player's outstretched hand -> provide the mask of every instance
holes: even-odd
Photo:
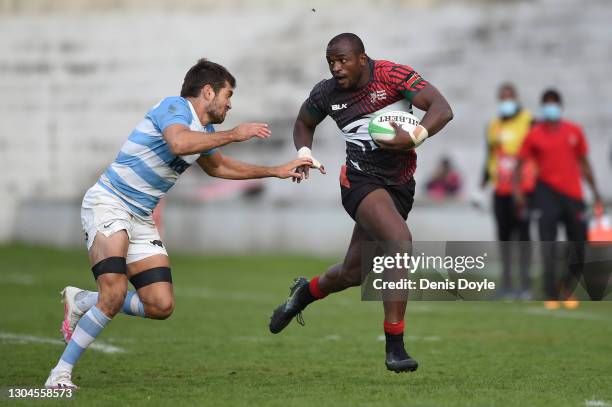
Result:
[[[308,164],[300,166],[296,168],[296,172],[301,176],[291,178],[293,182],[295,182],[299,183],[303,180],[309,178],[309,172],[310,168],[315,168],[319,170],[321,174],[326,174],[325,166],[321,164],[317,166],[313,163]]]
[[[376,142],[381,148],[386,149],[399,151],[403,151],[411,149],[415,147],[415,145],[409,133],[396,123],[391,120],[390,124],[394,129],[396,134],[394,138],[388,141],[378,140]]]
[[[271,136],[271,132],[269,129],[268,124],[264,123],[243,123],[232,129],[234,136],[234,141],[237,142],[245,141],[250,139],[253,137],[257,137],[263,139],[267,138]]]
[[[291,181],[299,183],[303,180],[309,178],[309,172],[310,168],[315,168],[319,170],[321,174],[326,174],[325,166],[312,156],[312,152],[309,147],[303,146],[298,151],[298,158],[307,158],[311,160],[311,163],[308,165],[303,165],[296,168],[296,172],[301,176],[297,177],[293,177]]]
[[[286,164],[274,167],[274,172],[276,177],[281,179],[292,178],[295,180],[297,178],[301,178],[302,174],[298,170],[299,168],[306,167],[310,167],[312,164],[312,159],[306,157],[302,158],[298,158]]]

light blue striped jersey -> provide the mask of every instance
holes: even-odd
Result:
[[[170,150],[162,134],[163,130],[167,127],[174,124],[182,124],[194,131],[209,132],[215,132],[212,125],[202,126],[191,104],[187,99],[180,97],[167,97],[151,109],[131,133],[119,152],[114,162],[109,165],[98,181],[99,185],[118,197],[127,205],[133,214],[143,217],[150,216],[157,203],[174,184],[183,172],[202,155],[209,155],[214,153],[215,149],[199,154],[176,156]]]

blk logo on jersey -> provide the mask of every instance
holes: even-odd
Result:
[[[154,240],[150,241],[151,244],[157,246],[162,247],[163,249],[163,244],[161,240]]]
[[[342,103],[344,104],[335,104],[331,105],[332,111],[342,110],[343,109],[347,108],[347,103]]]
[[[369,95],[371,103],[374,104],[379,101],[384,101],[387,97],[386,92],[383,88],[383,90],[378,90],[372,91]]]

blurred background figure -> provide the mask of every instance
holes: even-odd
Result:
[[[433,200],[439,201],[451,198],[455,198],[461,190],[462,181],[460,175],[453,165],[449,157],[443,157],[434,171],[432,175],[426,184],[427,197]]]
[[[584,261],[584,245],[587,235],[585,207],[581,184],[581,175],[586,180],[592,191],[596,206],[601,206],[601,199],[587,155],[587,141],[580,126],[562,118],[562,97],[556,89],[548,89],[542,94],[540,111],[541,121],[531,129],[524,142],[519,154],[520,160],[515,171],[517,175],[521,173],[524,161],[532,159],[536,162],[538,173],[534,204],[538,214],[539,237],[542,242],[542,258],[544,269],[543,280],[546,297],[545,307],[552,309],[559,308],[559,292],[567,309],[579,306],[572,293],[580,278]],[[556,248],[557,230],[559,222],[564,225],[570,250],[567,271],[558,284],[555,272]],[[519,210],[524,210],[526,203],[525,194],[516,181],[515,196]]]
[[[518,243],[519,253],[518,267],[520,276],[520,288],[513,292],[512,271],[512,245],[509,241],[530,242],[529,223],[529,214],[526,206],[518,212],[513,198],[513,175],[517,162],[518,153],[532,123],[532,114],[521,106],[515,86],[509,82],[499,86],[497,116],[488,125],[486,135],[487,153],[481,186],[483,188],[491,182],[493,189],[493,204],[495,221],[497,229],[497,239],[501,242],[500,247],[502,262],[502,280],[499,295],[503,297],[514,297],[524,299],[531,299],[530,288],[529,266],[531,256],[529,243]],[[528,203],[530,199],[535,186],[535,171],[533,161],[529,160],[522,167],[520,174],[520,188]]]

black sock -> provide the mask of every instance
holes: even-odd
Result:
[[[299,305],[303,308],[304,308],[308,305],[313,302],[317,300],[312,294],[308,285],[306,285],[298,291],[296,298]]]
[[[405,350],[403,339],[403,333],[399,334],[393,334],[385,333],[386,341],[386,353],[392,353],[399,357],[403,359],[408,358],[408,355]]]

